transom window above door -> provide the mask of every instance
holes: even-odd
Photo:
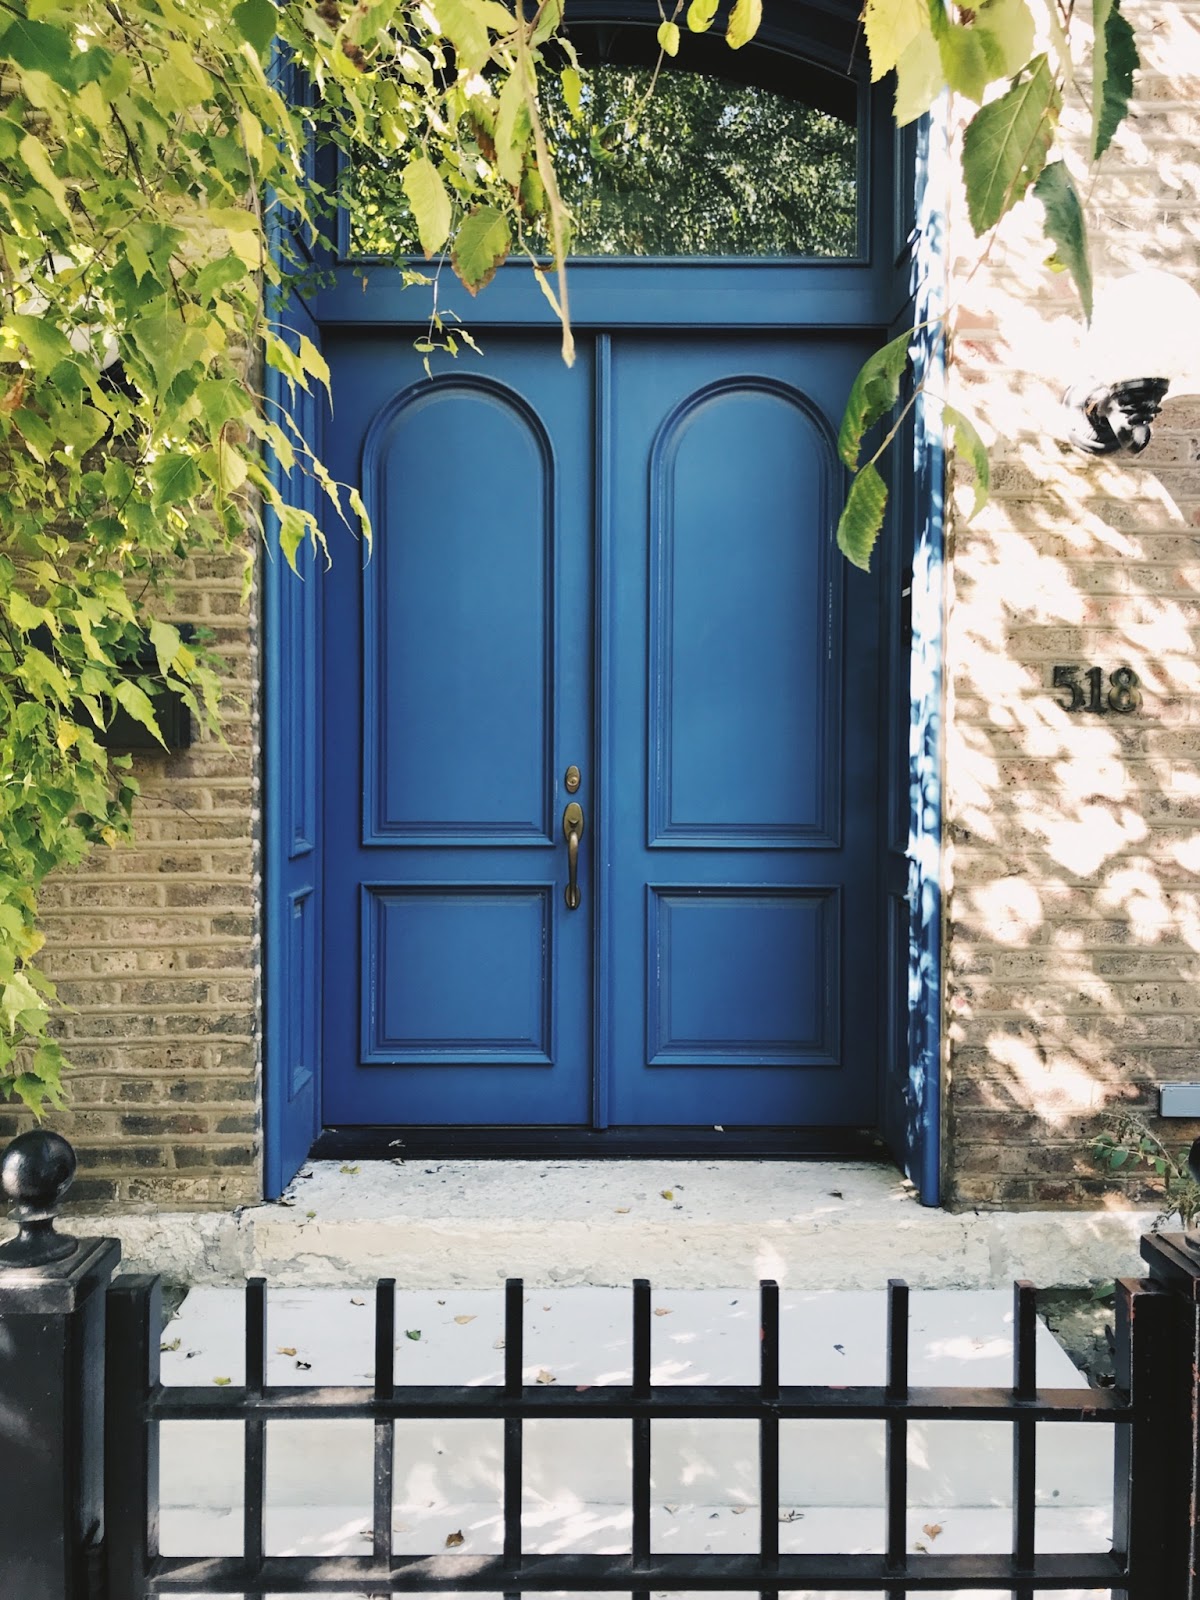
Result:
[[[753,45],[735,54],[720,40],[685,37],[679,58],[658,65],[654,32],[643,27],[588,27],[571,30],[586,71],[579,116],[571,116],[557,78],[549,77],[542,95],[542,111],[564,201],[575,218],[574,258],[747,258],[853,260],[861,254],[860,93],[856,79]],[[358,260],[420,254],[413,220],[400,183],[406,158],[403,153],[357,164],[346,176],[347,257]],[[526,243],[539,252],[547,242],[534,230]]]

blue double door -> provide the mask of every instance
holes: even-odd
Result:
[[[863,1126],[875,1122],[879,1048],[878,604],[873,582],[844,566],[832,543],[842,481],[832,427],[870,341],[842,335],[584,335],[571,371],[548,336],[487,334],[485,350],[427,381],[405,331],[326,331],[335,403],[326,458],[342,479],[360,483],[375,527],[370,552],[335,537],[324,597],[325,752],[324,1123],[334,1125],[765,1128]]]

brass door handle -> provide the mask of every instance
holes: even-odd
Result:
[[[581,900],[577,879],[579,843],[584,830],[584,813],[578,802],[571,802],[566,806],[563,816],[563,830],[568,850],[568,881],[565,892],[565,901],[568,909],[574,910],[579,907]]]

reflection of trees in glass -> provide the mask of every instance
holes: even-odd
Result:
[[[851,124],[768,90],[684,71],[663,71],[648,102],[643,103],[652,78],[649,67],[595,66],[585,79],[581,118],[573,122],[554,78],[543,89],[543,110],[563,197],[576,219],[573,255],[846,257],[856,252],[856,130]],[[415,229],[400,184],[401,162],[382,159],[376,165],[355,167],[349,186],[350,249],[354,256],[416,253]]]

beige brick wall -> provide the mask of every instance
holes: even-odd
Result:
[[[71,1195],[82,1202],[143,1206],[230,1207],[260,1196],[259,1072],[257,628],[253,610],[240,604],[241,561],[197,560],[177,583],[173,615],[209,629],[229,668],[223,743],[205,737],[177,755],[139,755],[134,766],[143,791],[137,810],[136,843],[110,851],[95,849],[81,867],[45,887],[46,968],[69,1008],[60,1028],[74,1069],[69,1076],[70,1108],[49,1120],[77,1145],[81,1171]],[[15,1132],[28,1118],[0,1110],[0,1133]]]
[[[952,375],[953,398],[976,415],[994,449],[994,498],[969,525],[962,491],[952,520],[947,675],[947,1009],[950,1194],[959,1205],[1112,1204],[1147,1195],[1145,1184],[1101,1182],[1087,1150],[1108,1106],[1155,1110],[1159,1082],[1200,1078],[1200,555],[1200,399],[1171,398],[1145,456],[1123,465],[1064,455],[1047,435],[1061,390],[1075,370],[1079,321],[1070,284],[1045,269],[1040,205],[1026,201],[969,283],[977,251],[960,203],[952,216],[953,295],[961,302]],[[1135,109],[1089,193],[1089,217],[1098,282],[1143,267],[1162,267],[1200,284],[1200,5],[1126,2],[1144,56]],[[1058,663],[1136,670],[1145,700],[1136,716],[1067,715],[1055,702],[1050,674]],[[1070,144],[1082,152],[1087,118],[1073,106],[1064,118]],[[1163,1127],[1175,1147],[1200,1130],[1173,1122]]]

